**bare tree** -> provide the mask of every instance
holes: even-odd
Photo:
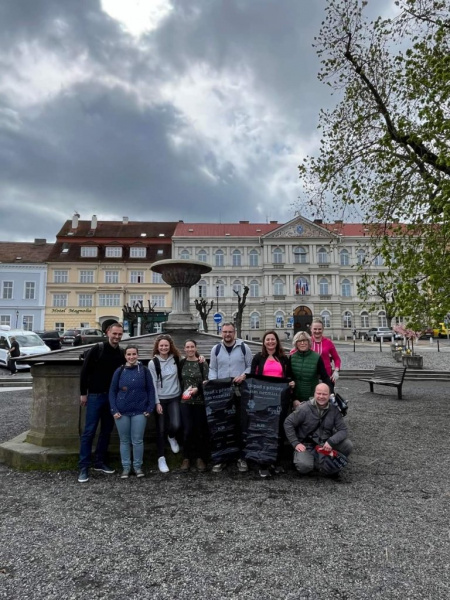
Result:
[[[237,337],[241,339],[242,327],[242,319],[243,313],[246,303],[246,299],[249,292],[249,286],[244,286],[242,297],[237,290],[233,290],[237,296],[238,300],[238,310],[236,318],[236,325]]]
[[[214,301],[212,299],[208,308],[208,303],[206,299],[202,298],[200,300],[195,298],[194,303],[196,308],[201,318],[203,324],[203,328],[206,333],[208,332],[208,325],[207,320],[208,316],[214,305]]]

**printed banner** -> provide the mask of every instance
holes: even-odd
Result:
[[[260,464],[276,464],[280,443],[282,439],[282,426],[287,414],[289,404],[290,390],[287,379],[254,376],[246,379],[241,386],[242,408],[242,415],[246,422],[243,428],[245,432],[244,449],[244,456],[246,460],[254,461]]]
[[[217,380],[211,380],[204,384],[203,388],[208,425],[210,437],[211,457],[214,462],[227,462],[239,458],[239,433],[237,429],[236,408],[233,398],[234,387],[231,379],[221,379]]]

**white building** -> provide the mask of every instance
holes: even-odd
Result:
[[[267,224],[256,224],[244,221],[234,224],[192,223],[179,222],[173,235],[173,258],[200,260],[209,263],[213,268],[191,291],[192,310],[195,315],[194,299],[201,297],[216,302],[208,320],[210,331],[214,331],[213,312],[220,312],[224,321],[233,321],[237,311],[237,298],[233,290],[241,292],[246,284],[250,289],[243,317],[242,337],[255,340],[259,340],[266,329],[277,328],[289,333],[307,329],[313,317],[321,316],[327,329],[327,335],[339,338],[352,335],[354,329],[361,333],[373,326],[386,326],[386,316],[383,310],[371,314],[361,306],[357,293],[357,283],[360,273],[357,268],[369,254],[369,240],[363,225],[342,223],[324,224],[318,220],[313,222],[301,217],[297,217],[283,226],[274,221]],[[381,256],[373,257],[371,269],[378,271],[383,269]]]

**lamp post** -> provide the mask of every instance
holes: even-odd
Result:
[[[19,310],[16,310],[16,327],[15,327],[17,330],[18,326],[19,314]]]
[[[219,312],[219,287],[217,284],[216,289],[216,311]],[[217,335],[219,335],[219,323],[217,323]]]

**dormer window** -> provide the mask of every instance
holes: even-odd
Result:
[[[107,246],[105,249],[105,257],[110,258],[115,258],[122,257],[122,247],[118,246]]]
[[[97,246],[82,246],[81,249],[81,257],[97,257],[98,255],[98,250]]]

